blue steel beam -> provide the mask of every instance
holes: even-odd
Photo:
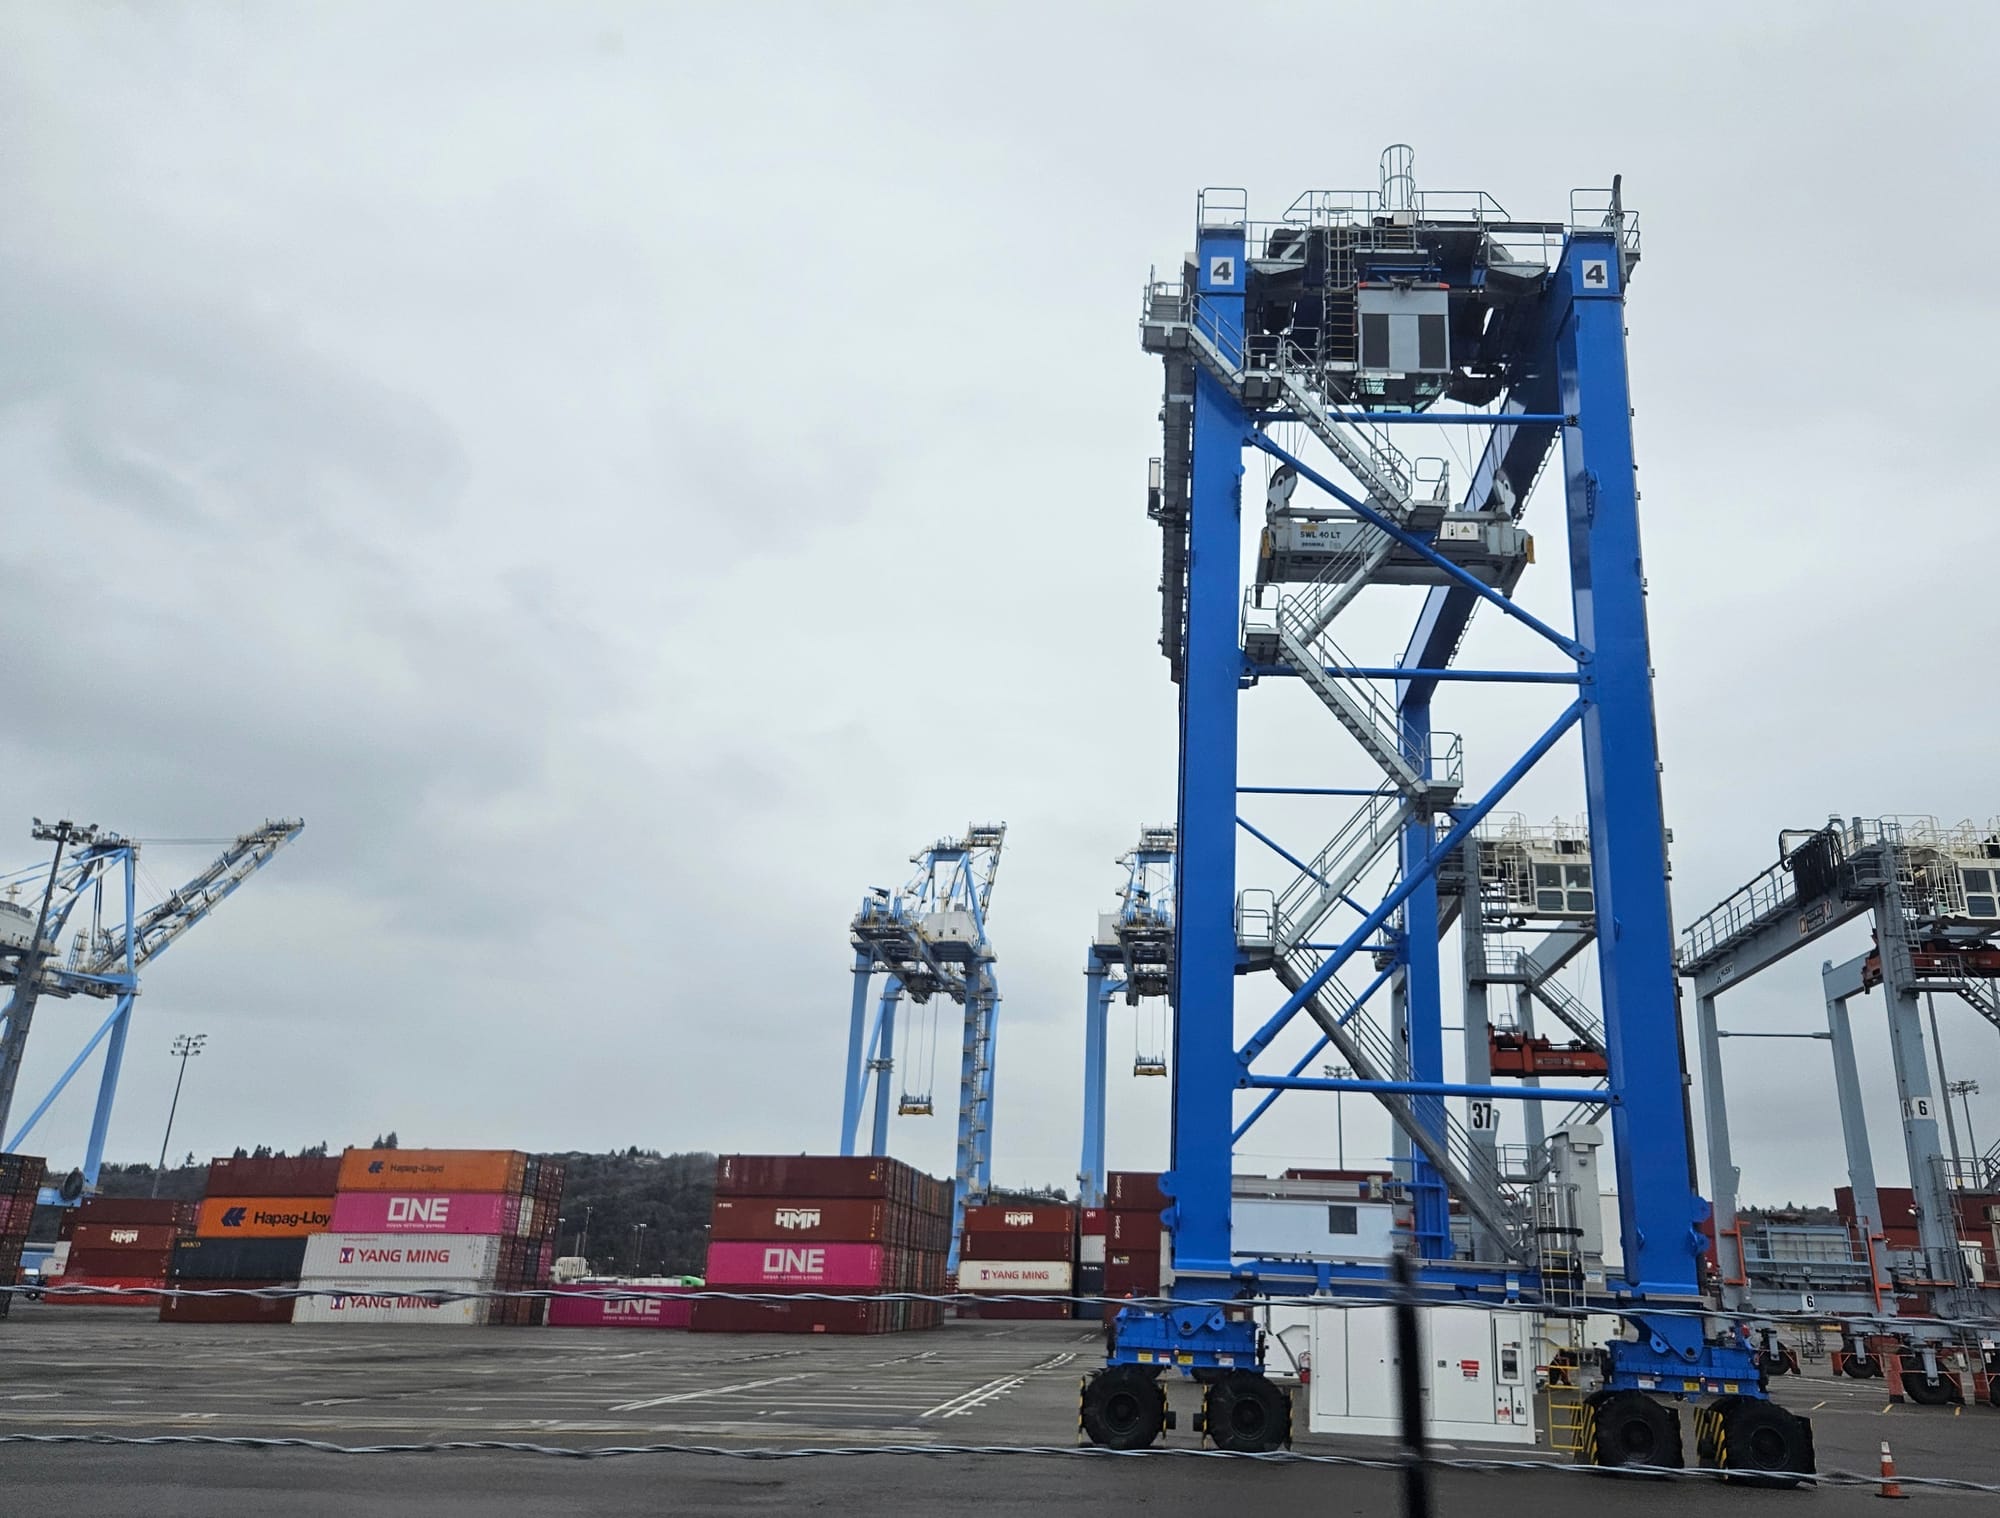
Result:
[[[1239,675],[1242,658],[1237,632],[1241,577],[1243,441],[1250,429],[1244,410],[1229,390],[1204,369],[1197,369],[1193,405],[1185,673],[1180,688],[1178,829],[1172,1168],[1162,1183],[1171,1200],[1176,1250],[1196,1258],[1229,1258],[1234,1088],[1223,1076],[1234,1056],[1234,997],[1238,955],[1234,928]],[[1196,270],[1202,305],[1229,345],[1243,343],[1244,229],[1212,226],[1199,229]]]

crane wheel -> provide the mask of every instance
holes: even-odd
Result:
[[[1760,1372],[1767,1377],[1776,1377],[1790,1373],[1793,1369],[1791,1358],[1784,1350],[1780,1349],[1772,1351],[1763,1351],[1758,1354],[1757,1361]]]
[[[1880,1362],[1874,1355],[1844,1355],[1842,1363],[1842,1373],[1851,1378],[1858,1379],[1878,1378],[1883,1374]]]
[[[1236,1453],[1267,1453],[1291,1444],[1291,1403],[1286,1393],[1263,1375],[1252,1371],[1234,1370],[1209,1385],[1205,1394],[1203,1428],[1218,1449]]]
[[[1684,1465],[1679,1414],[1677,1410],[1638,1390],[1597,1393],[1586,1402],[1586,1433],[1580,1456],[1584,1462],[1608,1469],[1631,1466],[1680,1468]]]
[[[1724,1469],[1730,1482],[1772,1488],[1794,1488],[1816,1470],[1811,1422],[1767,1400],[1725,1396],[1698,1414],[1712,1431],[1713,1446],[1702,1451],[1703,1466]]]
[[[1963,1396],[1953,1378],[1941,1373],[1933,1379],[1924,1374],[1921,1355],[1905,1354],[1902,1363],[1903,1391],[1912,1403],[1928,1406],[1942,1406],[1963,1402]]]
[[[1090,1378],[1082,1388],[1080,1418],[1083,1431],[1092,1444],[1112,1449],[1131,1450],[1149,1447],[1157,1440],[1167,1420],[1165,1392],[1151,1372],[1137,1365],[1114,1366]]]

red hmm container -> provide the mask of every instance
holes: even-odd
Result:
[[[162,1297],[160,1309],[160,1321],[186,1323],[253,1323],[288,1324],[292,1322],[296,1298],[218,1297]],[[215,1281],[179,1280],[173,1283],[178,1290],[239,1290],[298,1285],[295,1281],[232,1280]]]
[[[760,1196],[817,1198],[872,1197],[915,1203],[919,1198],[918,1175],[900,1161],[874,1156],[758,1156],[732,1155],[717,1158],[716,1195],[721,1196]]]
[[[1068,1260],[1074,1262],[1075,1242],[1072,1236],[1044,1234],[1025,1234],[1009,1235],[968,1231],[961,1244],[960,1259],[967,1260],[1009,1261]]]
[[[704,1299],[693,1303],[690,1326],[694,1332],[871,1334],[891,1331],[893,1302],[742,1302]]]
[[[179,1236],[175,1227],[162,1225],[86,1223],[77,1225],[71,1234],[72,1254],[101,1255],[117,1252],[135,1252],[157,1256],[171,1253]]]
[[[341,1157],[302,1157],[216,1158],[210,1162],[206,1189],[208,1195],[234,1197],[331,1197],[337,1192]]]
[[[1158,1173],[1126,1172],[1110,1172],[1106,1178],[1105,1198],[1106,1206],[1113,1209],[1162,1211],[1168,1204],[1168,1199],[1160,1189]]]
[[[1013,1234],[1051,1236],[1074,1235],[1077,1225],[1077,1212],[1075,1208],[1056,1206],[1012,1206],[993,1204],[968,1206],[965,1211],[964,1230],[967,1234],[994,1236]],[[1056,1256],[1044,1253],[1044,1259]]]
[[[766,1241],[799,1240],[818,1242],[897,1243],[895,1223],[902,1221],[889,1203],[875,1198],[837,1198],[802,1200],[780,1198],[716,1196],[712,1214],[711,1239],[726,1241]]]

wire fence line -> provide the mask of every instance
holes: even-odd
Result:
[[[1030,1303],[1119,1308],[1237,1310],[1285,1306],[1327,1308],[1383,1308],[1393,1300],[1385,1295],[1325,1294],[1242,1295],[1211,1298],[1187,1298],[987,1292],[942,1293],[694,1288],[665,1292],[632,1286],[545,1288],[428,1287],[418,1282],[386,1278],[336,1286],[198,1287],[70,1284],[0,1286],[0,1292],[47,1302],[101,1298],[238,1298],[286,1300],[321,1297],[387,1296],[442,1304],[467,1300],[636,1301],[796,1303],[801,1302],[848,1303],[897,1302],[963,1306],[991,1303]],[[1508,1298],[1433,1296],[1421,1297],[1419,1305],[1481,1308],[1495,1312],[1531,1312],[1548,1318],[1578,1320],[1642,1313],[1654,1317],[1692,1318],[1778,1328],[1858,1329],[1872,1324],[1893,1325],[1897,1331],[1925,1328],[1984,1334],[2000,1349],[2000,1316],[1979,1318],[1902,1315],[1843,1315],[1797,1310],[1749,1310],[1636,1302],[1589,1304],[1543,1302],[1525,1295]]]
[[[79,1445],[113,1447],[194,1447],[263,1450],[287,1449],[339,1456],[387,1456],[462,1453],[507,1453],[579,1461],[668,1456],[699,1457],[751,1462],[882,1457],[1029,1457],[1076,1460],[1219,1460],[1253,1464],[1324,1466],[1403,1472],[1412,1462],[1395,1456],[1366,1456],[1284,1450],[1261,1453],[1238,1453],[1219,1449],[1161,1446],[1124,1450],[1088,1445],[883,1444],[780,1447],[664,1443],[570,1446],[506,1440],[461,1440],[351,1445],[298,1437],[198,1434],[135,1436],[96,1433],[0,1434],[0,1445]],[[1475,1473],[1551,1473],[1599,1478],[1754,1482],[1759,1473],[1742,1469],[1629,1465],[1606,1468],[1545,1459],[1513,1459],[1453,1456],[1428,1458],[1421,1463],[1429,1469]],[[1903,1487],[2000,1495],[2000,1484],[1957,1478],[1897,1474],[1893,1481]],[[1885,1481],[1880,1474],[1834,1470],[1807,1476],[1773,1472],[1804,1484],[1878,1489]]]

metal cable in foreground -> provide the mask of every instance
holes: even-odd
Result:
[[[509,1453],[585,1461],[640,1456],[692,1456],[756,1462],[819,1458],[1017,1456],[1095,1460],[1219,1460],[1275,1465],[1314,1465],[1402,1471],[1408,1463],[1399,1458],[1275,1451],[1249,1454],[1221,1450],[1164,1446],[1130,1450],[1093,1446],[890,1444],[857,1446],[737,1447],[667,1443],[564,1447],[518,1441],[474,1440],[349,1446],[307,1438],[194,1434],[139,1436],[90,1433],[25,1434],[0,1432],[0,1444],[154,1447],[185,1446],[262,1450],[287,1449],[346,1456],[470,1453]],[[1441,1456],[1425,1461],[1427,1468],[1481,1473],[1546,1472],[1593,1477],[1746,1481],[1757,1479],[1754,1471],[1628,1465],[1608,1468],[1557,1461]],[[2000,1485],[1946,1477],[1896,1476],[1900,1486],[2000,1495]],[[1882,1485],[1881,1475],[1830,1470],[1796,1479],[1806,1484],[1870,1488]]]

